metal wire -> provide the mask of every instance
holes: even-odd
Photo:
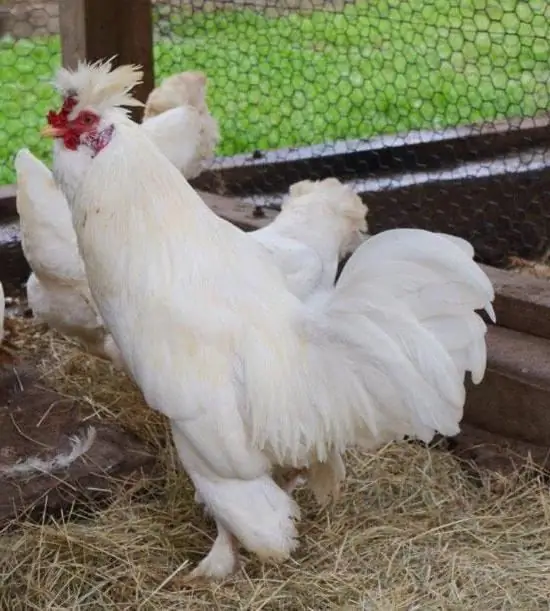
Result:
[[[451,136],[462,126],[504,123],[517,131],[521,119],[547,116],[550,97],[550,5],[544,0],[368,0],[346,1],[290,0],[156,1],[154,8],[156,81],[179,71],[202,69],[209,78],[209,106],[221,125],[220,156],[244,155],[237,163],[258,165],[268,149],[266,169],[247,194],[226,183],[230,193],[246,197],[250,203],[278,205],[285,188],[298,177],[321,178],[333,173],[354,183],[372,205],[372,215],[378,228],[414,225],[456,233],[475,241],[483,234],[484,247],[517,254],[538,250],[550,231],[550,185],[525,181],[525,170],[550,166],[550,155],[541,142],[530,142],[530,131],[499,159],[474,159],[473,153]],[[449,141],[427,157],[410,152],[391,158],[392,146],[399,150],[400,135],[422,129],[425,138],[446,128]],[[283,162],[296,154],[287,148],[316,145],[309,168],[296,171]],[[478,192],[459,195],[455,184],[480,176]],[[376,152],[361,157],[357,151],[382,136],[386,138],[377,160]],[[435,184],[439,175],[443,183],[433,190],[419,186]],[[345,156],[336,163],[333,153],[339,149]],[[547,206],[541,201],[541,189],[546,190]],[[511,179],[509,173],[522,172],[520,179]],[[214,167],[222,170],[226,163],[218,160]],[[481,177],[490,177],[491,184],[485,187]],[[512,233],[516,240],[505,244]]]
[[[211,83],[210,102],[224,129],[219,154],[227,155],[308,144],[328,144],[337,139],[363,138],[418,129],[438,129],[464,124],[515,117],[531,117],[548,110],[550,65],[550,9],[544,0],[519,1],[515,0],[367,0],[358,2],[303,0],[182,0],[157,0],[154,7],[157,79],[188,69],[205,70]]]
[[[371,206],[375,225],[416,225],[446,229],[471,237],[481,227],[498,237],[503,226],[517,237],[510,253],[539,249],[550,232],[550,184],[536,181],[537,173],[550,164],[550,158],[544,141],[530,141],[531,132],[501,159],[479,159],[467,166],[471,152],[455,137],[427,156],[400,145],[402,134],[424,129],[422,138],[446,128],[458,135],[459,126],[502,123],[518,130],[519,119],[548,116],[550,93],[550,4],[545,0],[153,0],[155,72],[157,82],[177,72],[200,69],[209,77],[208,104],[220,125],[219,157],[244,155],[238,163],[285,162],[297,154],[288,148],[316,145],[298,173],[291,164],[271,165],[251,190],[238,194],[256,204],[266,204],[265,193],[276,206],[284,190],[297,178],[317,179],[332,174],[355,182]],[[37,130],[55,99],[49,80],[60,63],[58,1],[6,0],[0,5],[11,12],[0,16],[0,154],[0,185],[14,182],[12,157],[22,145],[49,161],[49,144],[41,141]],[[491,189],[456,199],[453,185],[478,173],[497,176],[503,167],[517,167],[518,159],[523,178],[518,182],[502,176],[500,195]],[[416,190],[407,201],[404,184],[431,184],[438,174],[449,181],[437,192]],[[495,218],[512,184],[509,206]],[[525,179],[527,169],[534,172],[532,183]],[[223,168],[226,162],[218,158],[213,168]],[[386,193],[386,204],[380,203],[380,192]],[[360,152],[366,147],[372,149],[368,155]]]
[[[14,183],[13,157],[20,148],[27,147],[47,161],[50,157],[51,145],[40,138],[39,131],[48,110],[57,103],[56,96],[52,89],[51,79],[60,64],[59,9],[57,0],[3,0],[0,4],[0,161],[0,185]]]

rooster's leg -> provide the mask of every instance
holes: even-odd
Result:
[[[290,496],[294,491],[294,490],[307,481],[307,469],[295,469],[291,471],[287,480],[283,487],[283,488]]]
[[[216,520],[218,534],[213,546],[208,554],[199,564],[185,579],[186,582],[192,582],[196,580],[206,579],[222,579],[237,571],[239,567],[238,546],[238,541],[220,522]]]

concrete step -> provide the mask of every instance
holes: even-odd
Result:
[[[447,447],[453,453],[460,458],[475,465],[476,469],[492,471],[505,475],[510,475],[527,466],[533,466],[546,472],[550,472],[550,448],[529,443],[501,436],[468,424],[463,424],[462,431],[458,436],[448,441]]]
[[[497,326],[489,328],[488,339],[488,368],[485,378],[479,386],[469,385],[464,417],[464,422],[495,434],[525,442],[550,448],[550,340],[537,337]]]
[[[550,340],[550,281],[532,276],[487,266],[482,266],[492,282],[495,289],[496,296],[494,304],[498,325],[540,337]]]

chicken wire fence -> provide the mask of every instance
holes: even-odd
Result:
[[[544,0],[282,0],[153,0],[155,74],[157,83],[166,76],[186,70],[203,70],[209,79],[208,104],[220,125],[221,139],[216,154],[224,156],[316,144],[328,152],[338,147],[352,151],[358,140],[422,129],[435,130],[480,122],[509,121],[548,113],[550,94],[550,5]],[[49,81],[61,61],[57,1],[5,0],[0,3],[0,148],[5,163],[0,166],[0,183],[14,182],[12,156],[23,145],[48,159],[49,144],[41,141],[37,130],[55,99]],[[528,208],[531,195],[528,189],[517,205]],[[546,151],[535,151],[546,164]],[[281,159],[288,153],[282,150],[275,155]],[[314,166],[309,177],[317,178]]]
[[[261,159],[261,151],[315,145],[320,156],[338,150],[351,153],[367,139],[384,135],[389,136],[415,130],[453,130],[458,126],[502,121],[517,125],[518,119],[544,116],[550,107],[550,3],[542,0],[156,0],[154,11],[156,80],[182,70],[203,70],[209,78],[208,104],[220,124],[222,138],[216,153],[221,156],[244,154]],[[541,239],[540,224],[550,228],[550,184],[546,207],[530,203],[536,185],[529,186],[513,206],[523,207],[525,213],[507,224],[523,223],[519,242],[530,246]],[[442,206],[436,214],[449,217],[448,230],[492,223],[496,215],[479,209],[480,205],[491,206],[491,202],[469,201],[454,212],[455,224],[446,207],[445,195],[439,195],[425,207]],[[358,167],[356,158],[348,175],[355,171],[368,181],[361,188],[375,191],[386,188],[392,179],[377,177],[370,167]],[[392,225],[429,225],[420,213],[413,215],[403,206],[389,219]],[[266,167],[262,180],[267,193],[283,180],[276,180],[277,166]],[[534,163],[550,165],[550,152],[540,149],[532,151]],[[268,158],[280,161],[293,156],[293,151],[279,150]],[[481,175],[502,171],[494,165],[470,169]],[[250,203],[281,201],[276,197],[248,197]],[[312,163],[308,178],[320,178],[320,163]],[[495,241],[498,237],[501,228],[494,226]],[[501,192],[510,188],[503,180]],[[323,167],[324,177],[331,170]]]
[[[380,134],[427,128],[434,129],[501,118],[531,117],[548,110],[550,65],[550,7],[545,0],[372,0],[361,1],[327,0],[157,0],[154,10],[156,43],[155,52],[157,79],[184,69],[202,69],[211,82],[210,100],[214,113],[222,123],[223,139],[218,153],[228,155],[265,149],[323,143],[330,147],[333,140],[369,137]]]
[[[38,131],[43,125],[47,111],[57,104],[57,97],[52,88],[51,79],[60,64],[59,12],[58,1],[14,0],[0,0],[0,160],[0,185],[13,183],[15,179],[13,160],[15,153],[22,147],[27,147],[45,159],[50,157],[51,143],[44,142]]]

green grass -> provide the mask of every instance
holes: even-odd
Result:
[[[315,12],[309,15],[294,14],[273,19],[249,10],[188,15],[171,12],[170,23],[171,38],[158,38],[155,48],[157,78],[186,69],[203,69],[211,80],[209,103],[222,128],[223,139],[218,153],[228,155],[260,149],[325,142],[421,128],[437,128],[502,117],[531,116],[550,108],[550,7],[546,0],[370,0],[347,7],[343,13]],[[0,154],[5,163],[0,169],[0,183],[13,182],[12,159],[19,147],[26,146],[47,158],[49,144],[41,142],[37,132],[48,109],[58,103],[48,83],[59,62],[59,39],[53,38],[0,43]]]

